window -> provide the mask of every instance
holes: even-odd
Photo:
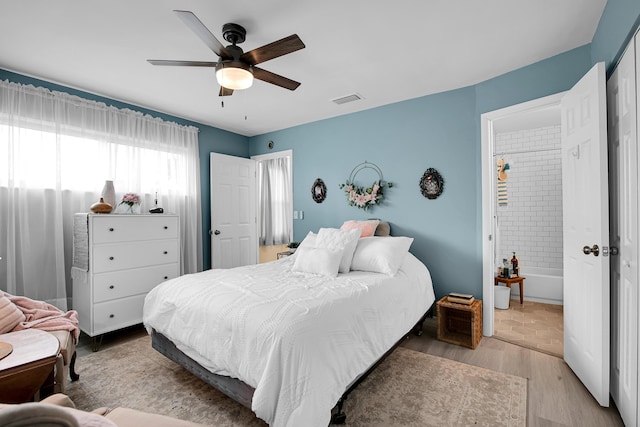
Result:
[[[4,81],[0,83],[0,257],[0,283],[7,292],[47,301],[61,308],[66,308],[67,290],[71,290],[72,228],[74,212],[88,212],[91,204],[97,201],[106,180],[113,180],[117,198],[129,191],[141,195],[143,212],[152,208],[157,193],[164,211],[180,214],[183,244],[181,265],[184,272],[194,272],[202,269],[200,196],[197,129],[167,122],[132,111],[120,109],[66,94]]]

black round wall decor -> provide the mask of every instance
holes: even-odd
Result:
[[[321,203],[325,200],[326,196],[326,190],[327,192],[326,186],[322,179],[317,178],[313,184],[311,190],[313,200],[317,203]]]
[[[435,199],[441,195],[443,191],[444,187],[444,181],[442,177],[438,171],[433,168],[428,168],[425,172],[420,180],[419,187],[420,185],[420,190],[423,196],[429,199]]]

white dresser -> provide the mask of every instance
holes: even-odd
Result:
[[[144,214],[138,215],[102,214],[76,214],[74,221],[74,266],[72,270],[73,286],[73,309],[78,312],[80,329],[88,335],[93,337],[129,326],[142,323],[143,305],[146,294],[154,287],[165,280],[177,277],[180,273],[180,255],[179,216],[169,214]],[[99,347],[94,338],[94,351]]]

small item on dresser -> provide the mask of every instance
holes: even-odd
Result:
[[[141,201],[140,196],[135,193],[126,193],[123,197],[121,202],[116,206],[115,213],[122,214],[140,214],[141,210],[141,206],[140,205]]]
[[[447,300],[449,301],[449,302],[461,304],[470,305],[475,301],[475,298],[470,294],[464,294],[453,292],[449,293]]]
[[[155,204],[155,208],[150,209],[149,212],[153,214],[164,213],[164,212],[163,208],[159,207],[158,206],[158,194],[156,191],[155,197],[155,201],[154,199]]]
[[[101,197],[99,201],[91,205],[90,210],[94,213],[110,213],[113,209],[112,205],[109,204],[105,202],[103,197]]]
[[[101,194],[101,198],[103,198],[105,203],[111,205],[112,209],[116,206],[116,198],[114,186],[112,180],[106,180]]]

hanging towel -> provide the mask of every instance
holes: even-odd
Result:
[[[507,175],[506,170],[509,170],[509,165],[505,163],[504,159],[500,159],[497,163],[497,175],[498,179],[497,188],[497,197],[499,206],[508,206],[507,183]]]
[[[77,213],[74,215],[73,228],[73,240],[72,263],[72,267],[79,269],[85,272],[89,270],[89,258],[88,235],[88,213]]]

